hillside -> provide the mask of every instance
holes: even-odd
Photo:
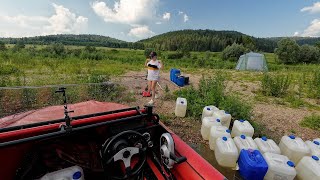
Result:
[[[25,44],[46,45],[54,43],[61,43],[65,45],[88,46],[97,46],[115,48],[125,48],[138,49],[153,48],[159,50],[168,50],[173,51],[177,50],[196,51],[210,51],[217,52],[221,51],[226,47],[234,43],[242,44],[246,47],[254,51],[273,52],[277,46],[277,42],[285,37],[258,38],[235,31],[226,31],[204,30],[180,30],[165,33],[146,39],[132,43],[105,36],[97,35],[56,35],[40,36],[24,38],[0,38],[1,41],[7,44],[14,44],[21,42]],[[320,41],[320,38],[306,37],[289,37],[296,41],[300,45],[306,44],[313,45]]]
[[[151,38],[139,41],[143,43],[146,47],[159,49],[164,50],[177,50],[200,51],[222,51],[226,46],[236,43],[243,44],[248,47],[255,50],[260,50],[266,52],[272,52],[276,46],[276,42],[275,41],[263,38],[257,38],[250,36],[244,34],[239,32],[233,31],[225,31],[203,30],[182,30],[170,32],[155,36]]]
[[[22,42],[25,44],[29,44],[46,45],[54,43],[61,43],[65,45],[87,46],[100,46],[104,47],[121,48],[126,48],[131,47],[135,43],[130,43],[113,38],[105,36],[95,35],[69,35],[63,34],[61,35],[54,35],[40,36],[24,38],[0,38],[0,42],[1,41],[8,44],[15,44],[18,42]]]

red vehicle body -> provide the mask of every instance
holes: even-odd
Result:
[[[11,116],[0,119],[0,176],[2,180],[21,179],[29,179],[40,178],[46,173],[64,168],[70,165],[78,165],[84,169],[84,175],[85,179],[119,179],[221,179],[225,179],[224,176],[213,167],[175,134],[159,121],[159,115],[152,113],[152,107],[147,107],[141,110],[137,107],[131,108],[118,104],[112,103],[105,103],[93,101],[89,101],[68,106],[75,112],[69,125],[66,118],[58,118],[63,116],[63,106],[55,106],[29,112],[15,116]],[[123,168],[123,164],[119,162],[106,163],[103,157],[104,147],[104,142],[110,142],[114,136],[129,131],[129,140],[126,140],[126,136],[115,141],[123,141],[128,147],[134,146],[125,142],[139,137],[130,137],[130,132],[141,134],[149,134],[150,138],[146,141],[141,139],[134,145],[140,148],[144,148],[145,142],[149,143],[145,149],[145,161],[141,160],[141,154],[132,158],[130,162],[130,167],[134,170],[134,165],[138,166],[139,162],[143,162],[142,168],[134,174],[130,171],[126,172]],[[164,133],[170,134],[174,142],[174,154],[175,158],[170,156],[173,161],[172,167],[167,167],[163,162],[160,138]],[[127,174],[123,176],[109,175],[117,170],[117,174]],[[109,171],[103,164],[110,165],[114,169]],[[113,144],[112,148],[116,148]]]

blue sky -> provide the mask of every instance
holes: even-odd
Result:
[[[0,4],[0,37],[18,37],[42,35],[55,34],[96,34],[108,36],[128,41],[134,41],[170,31],[184,29],[203,29],[226,30],[233,30],[257,37],[300,36],[320,36],[320,1],[302,0],[200,0],[100,0],[30,0],[26,1],[20,0],[3,0]]]

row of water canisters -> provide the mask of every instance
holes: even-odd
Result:
[[[253,139],[254,129],[250,123],[250,122],[243,120],[235,120],[233,124],[232,131],[229,130],[231,119],[231,115],[225,111],[221,110],[214,106],[207,106],[203,109],[202,118],[201,134],[204,140],[209,140],[210,149],[214,151],[216,159],[219,165],[232,168],[238,167],[241,176],[245,179],[294,179],[296,176],[300,179],[316,179],[320,180],[320,163],[319,159],[320,155],[320,139],[316,139],[304,142],[301,138],[292,135],[288,136],[283,136],[280,142],[279,146],[271,139],[265,137]]]

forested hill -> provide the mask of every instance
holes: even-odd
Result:
[[[46,45],[54,43],[61,43],[65,45],[87,46],[100,46],[104,47],[121,48],[138,48],[143,49],[143,45],[139,43],[130,43],[113,38],[104,36],[96,35],[71,35],[63,34],[61,35],[54,35],[40,36],[24,38],[0,38],[0,42],[1,41],[7,44],[16,44],[19,42],[21,42],[25,44]]]
[[[222,51],[225,47],[234,43],[243,44],[253,50],[260,50],[266,52],[271,52],[276,48],[277,42],[270,39],[252,37],[239,32],[233,31],[225,31],[203,30],[180,30],[166,33],[147,39],[139,41],[143,43],[146,47],[158,49],[163,50],[176,50],[199,51]]]

